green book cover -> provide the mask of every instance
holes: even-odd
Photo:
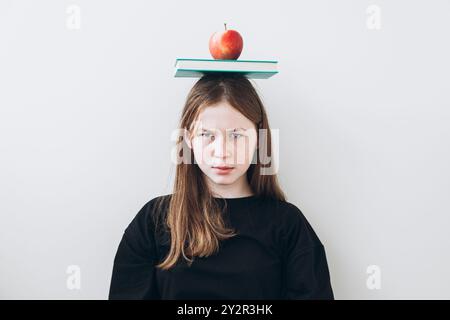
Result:
[[[205,74],[219,72],[227,72],[240,73],[249,78],[260,79],[266,79],[278,73],[276,69],[278,61],[270,60],[231,60],[209,59],[196,59],[178,58],[175,62],[175,77],[192,77],[196,78],[201,77]]]

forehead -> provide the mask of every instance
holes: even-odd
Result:
[[[251,128],[255,127],[252,121],[247,118],[241,113],[236,109],[231,106],[228,102],[223,101],[216,104],[206,107],[201,111],[196,120],[195,128],[201,128],[210,129],[223,130],[233,128],[237,128],[241,127],[245,129]]]

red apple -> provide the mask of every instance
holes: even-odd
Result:
[[[210,52],[214,59],[219,59],[236,60],[240,55],[242,51],[243,47],[243,40],[241,36],[238,31],[232,30],[227,30],[225,22],[225,31],[216,32],[210,37],[209,42],[209,48]]]

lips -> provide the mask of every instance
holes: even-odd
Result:
[[[219,175],[226,175],[230,173],[231,173],[234,168],[235,167],[223,166],[214,166],[212,167],[215,173]]]
[[[213,168],[224,170],[231,169],[233,169],[233,167],[227,166],[213,166]]]

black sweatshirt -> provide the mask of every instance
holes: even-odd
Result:
[[[164,271],[154,266],[163,261],[170,247],[170,235],[168,229],[162,227],[163,219],[155,220],[155,217],[166,212],[168,201],[172,195],[168,194],[148,201],[137,214],[125,230],[115,255],[109,294],[109,299],[334,299],[324,247],[301,211],[294,205],[288,202],[253,196],[238,198],[215,198],[223,209],[226,200],[227,205],[223,220],[239,234],[221,242],[219,252],[209,257],[195,257],[191,266],[181,257],[174,268]],[[161,197],[166,206],[157,213],[155,201]]]

